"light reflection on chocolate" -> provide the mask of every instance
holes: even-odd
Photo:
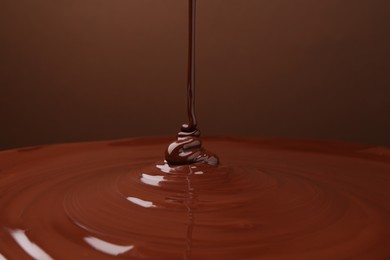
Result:
[[[134,197],[127,197],[127,200],[133,203],[142,207],[148,208],[155,207],[157,207],[152,203],[154,202],[148,201],[147,201]]]
[[[47,253],[34,243],[26,236],[26,232],[23,230],[10,230],[10,234],[23,250],[34,259],[46,260],[50,260],[52,259]]]
[[[3,170],[0,174],[0,254],[7,259],[37,258],[104,259],[111,257],[135,259],[141,258],[160,259],[352,259],[387,259],[390,255],[388,245],[390,234],[390,164],[389,149],[359,145],[266,139],[213,138],[204,140],[226,163],[217,167],[204,164],[172,166],[159,161],[168,138],[153,139],[138,139],[114,142],[100,142],[50,146],[20,153],[16,150],[0,152],[0,160]]]
[[[135,246],[130,245],[128,246],[118,245],[108,242],[102,240],[94,237],[85,237],[84,240],[95,249],[109,255],[117,256],[126,252],[130,251]]]

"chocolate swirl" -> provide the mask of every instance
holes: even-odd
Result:
[[[165,158],[168,163],[172,165],[179,165],[197,163],[204,163],[209,164],[214,166],[218,165],[219,161],[218,157],[202,148],[202,142],[200,138],[200,130],[196,130],[191,132],[186,132],[182,131],[177,134],[177,140],[171,143],[168,147],[165,154]]]

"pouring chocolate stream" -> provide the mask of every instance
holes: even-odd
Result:
[[[206,163],[215,166],[219,164],[219,159],[216,155],[209,152],[204,149],[200,138],[200,132],[197,126],[197,122],[195,110],[195,47],[196,17],[196,0],[189,0],[188,5],[188,59],[187,82],[187,104],[188,124],[183,124],[180,131],[177,135],[177,139],[168,146],[165,155],[165,160],[172,165],[178,165],[196,163]]]

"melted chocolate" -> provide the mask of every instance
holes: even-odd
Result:
[[[200,132],[197,128],[197,123],[195,109],[195,37],[196,15],[196,0],[189,0],[189,15],[188,30],[189,34],[188,41],[188,61],[187,84],[187,109],[189,124],[182,124],[181,131],[177,134],[177,139],[168,146],[165,153],[165,158],[168,163],[172,165],[178,165],[198,163],[204,163],[216,166],[219,162],[218,157],[202,148],[202,144],[200,138]]]
[[[172,166],[158,160],[167,140],[162,138],[47,146],[39,149],[5,151],[0,153],[0,258],[21,259],[32,257],[38,259],[105,259],[109,257],[159,259],[384,259],[390,258],[389,242],[390,232],[390,150],[385,148],[328,143],[264,139],[245,139],[223,138],[205,139],[206,144],[218,153],[226,164],[216,167],[204,164]]]
[[[389,242],[390,234],[390,150],[383,148],[282,140],[221,138],[209,139],[208,143],[228,163],[218,167],[219,157],[203,150],[195,114],[195,0],[190,0],[189,11],[188,124],[184,124],[175,141],[168,146],[164,162],[158,161],[166,139],[132,139],[125,141],[43,146],[0,152],[0,259],[86,259],[106,259],[110,257],[136,259],[343,259],[349,258],[378,259],[390,258]]]

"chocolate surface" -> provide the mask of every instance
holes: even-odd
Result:
[[[282,259],[385,259],[389,257],[390,225],[390,150],[386,148],[347,144],[269,139],[205,138],[206,145],[220,156],[222,164],[216,167],[205,164],[170,166],[161,161],[161,152],[169,140],[165,138],[144,139],[140,138],[119,141],[56,145],[0,152],[0,259],[63,259],[105,259],[111,257],[138,259]]]

